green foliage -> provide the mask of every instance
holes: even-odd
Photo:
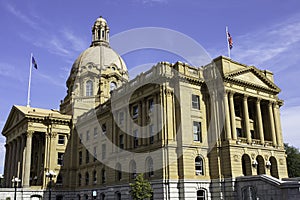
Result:
[[[300,154],[299,149],[296,148],[292,146],[287,145],[289,144],[284,144],[285,149],[286,151],[287,157],[287,161],[288,175],[290,178],[295,177],[300,177]]]
[[[143,174],[139,174],[135,179],[135,181],[134,183],[130,183],[131,190],[130,193],[133,199],[136,200],[142,200],[148,198],[150,198],[152,195],[153,189],[152,191],[151,185],[146,179],[145,181]]]

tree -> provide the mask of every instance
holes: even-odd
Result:
[[[300,154],[299,149],[296,148],[292,146],[287,145],[289,144],[284,144],[285,149],[286,151],[287,157],[287,161],[288,175],[290,178],[293,177],[300,177]]]
[[[133,199],[136,200],[141,200],[152,197],[152,193],[153,191],[149,182],[150,181],[145,180],[143,174],[139,174],[135,179],[135,181],[134,183],[130,183],[130,187],[131,187],[130,193]]]

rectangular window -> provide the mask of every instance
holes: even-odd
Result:
[[[138,115],[138,105],[134,106],[133,105],[132,111],[132,115],[133,119],[137,119]]]
[[[124,112],[120,112],[119,115],[119,123],[121,126],[124,122]]]
[[[79,165],[83,164],[82,163],[82,151],[79,151]]]
[[[62,166],[63,166],[63,161],[64,153],[58,152],[58,154],[57,165]]]
[[[138,147],[138,130],[135,130],[134,133],[134,148]]]
[[[90,136],[89,133],[90,135],[89,131],[89,129],[86,133],[86,141],[88,141],[90,137]]]
[[[242,129],[240,128],[236,128],[236,131],[237,137],[243,137]]]
[[[98,135],[98,131],[96,126],[94,129],[94,137],[95,139]]]
[[[58,144],[63,145],[65,144],[65,136],[61,134],[59,134],[58,137]]]
[[[106,157],[106,144],[102,144],[102,159],[105,159]]]
[[[94,147],[94,163],[97,159],[97,147]]]
[[[201,122],[198,122],[194,121],[193,124],[193,129],[194,141],[197,141],[202,142],[201,129]]]
[[[192,95],[192,108],[195,109],[200,110],[200,99],[198,95]]]
[[[149,137],[150,141],[150,144],[153,144],[154,142],[154,134],[153,125],[150,125],[149,127],[149,131],[150,139]]]
[[[124,135],[122,134],[123,135],[119,135],[119,145],[120,149],[124,149]]]
[[[154,107],[154,101],[155,100],[151,99],[148,101],[148,105],[149,107],[148,108],[149,112],[152,112]]]
[[[83,138],[82,132],[79,136],[79,144],[83,143],[82,142],[82,138]]]
[[[103,124],[102,125],[102,133],[105,134],[106,134],[107,128],[105,123]]]
[[[90,151],[86,150],[86,163],[89,163],[89,152]]]

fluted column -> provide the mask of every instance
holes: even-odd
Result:
[[[234,103],[234,97],[233,99],[234,93],[230,92],[229,94],[229,98],[230,112],[231,127],[232,139],[235,140],[237,139],[236,128],[235,112]]]
[[[230,118],[230,114],[228,102],[228,96],[226,91],[224,94],[224,99],[225,115],[225,123],[226,135],[226,139],[229,140],[231,139],[231,133]]]
[[[277,144],[276,135],[274,121],[273,107],[273,103],[271,102],[270,101],[268,105],[269,113],[270,124],[272,139],[273,145],[276,146]]]
[[[252,140],[250,130],[250,122],[249,118],[248,103],[248,96],[246,95],[244,95],[243,99],[244,115],[245,129],[247,141],[249,144],[253,141]]]
[[[261,99],[259,97],[256,102],[256,108],[257,118],[258,130],[261,144],[264,144],[264,137],[263,124],[262,119],[261,108],[260,103]]]
[[[276,134],[278,147],[279,145],[280,147],[283,146],[282,136],[281,125],[280,119],[279,106],[278,104],[275,104],[273,108],[273,112],[275,121]]]
[[[23,181],[23,186],[25,187],[29,187],[30,185],[30,176],[31,160],[32,143],[32,139],[33,131],[28,131],[26,136],[26,148],[25,159],[25,163]]]

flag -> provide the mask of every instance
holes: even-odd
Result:
[[[227,32],[227,35],[229,47],[231,50],[233,47],[233,43],[232,38],[229,32]]]
[[[33,56],[32,57],[32,63],[33,67],[37,69],[38,67],[36,62]]]

